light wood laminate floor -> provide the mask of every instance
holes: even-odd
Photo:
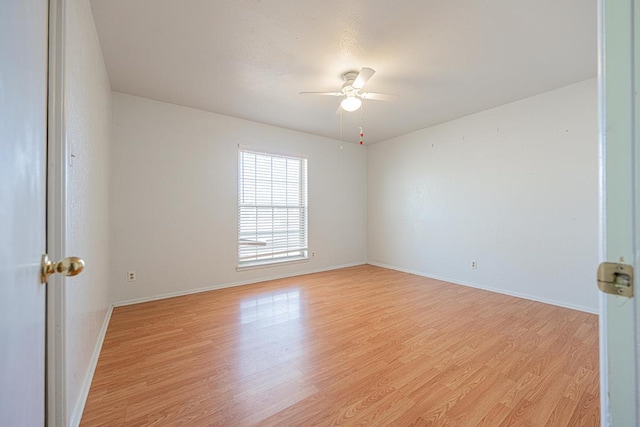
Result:
[[[83,416],[82,426],[262,425],[267,426],[413,425],[488,426],[599,426],[598,316],[366,265],[139,304],[114,309]]]

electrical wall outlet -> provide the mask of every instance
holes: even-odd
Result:
[[[315,251],[311,252],[311,258],[314,258],[315,256],[315,252],[313,252]]]
[[[473,269],[477,269],[477,262],[478,261],[472,260],[470,264],[470,267]]]
[[[127,278],[128,282],[132,282],[136,281],[136,272],[134,271],[131,271],[127,272]]]

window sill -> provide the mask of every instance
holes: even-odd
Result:
[[[236,271],[241,271],[259,269],[280,266],[288,265],[293,264],[304,263],[309,261],[308,257],[303,258],[291,259],[285,261],[265,262],[258,262],[247,264],[240,266],[236,266]]]

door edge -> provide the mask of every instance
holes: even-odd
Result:
[[[47,186],[47,251],[52,259],[61,259],[66,255],[67,156],[64,99],[65,59],[65,18],[66,0],[48,0],[49,6],[48,85]],[[45,409],[45,424],[49,426],[68,426],[66,384],[65,329],[65,278],[61,275],[52,275],[47,284],[46,343],[45,370],[46,374]]]

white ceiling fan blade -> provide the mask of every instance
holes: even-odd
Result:
[[[360,72],[352,85],[354,89],[362,89],[368,80],[372,77],[375,72],[375,70],[368,68],[364,67]]]
[[[341,92],[301,92],[298,94],[305,95],[317,95],[336,96],[343,96],[343,93]]]
[[[342,105],[339,105],[335,113],[337,115],[341,115],[343,111],[342,107],[340,106]]]
[[[361,93],[360,95],[363,99],[372,100],[389,101],[393,101],[397,99],[399,97],[396,95],[389,94],[375,93],[368,92],[366,93]]]

